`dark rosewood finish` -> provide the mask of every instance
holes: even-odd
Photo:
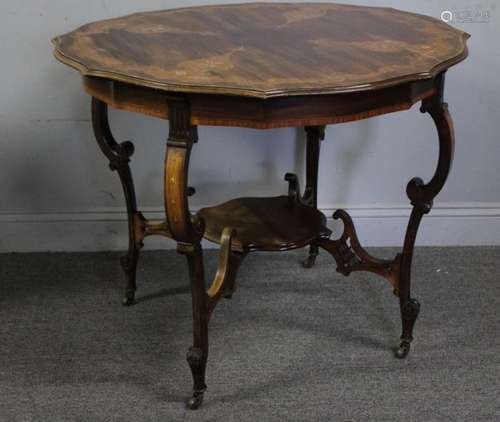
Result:
[[[129,249],[122,262],[127,279],[124,302],[127,306],[135,300],[137,261],[145,236],[159,235],[176,240],[178,252],[186,256],[189,269],[192,298],[193,341],[186,358],[193,378],[193,392],[186,405],[194,410],[201,405],[207,385],[205,375],[209,349],[208,327],[211,316],[219,300],[233,296],[237,271],[248,253],[259,250],[278,251],[309,246],[309,254],[303,265],[311,269],[321,247],[335,259],[337,272],[347,276],[354,271],[368,271],[387,279],[399,299],[403,332],[395,355],[401,359],[407,356],[421,305],[411,294],[411,266],[415,241],[422,217],[431,210],[434,198],[443,188],[451,167],[454,142],[453,124],[446,104],[443,100],[445,70],[467,57],[466,34],[431,18],[384,8],[372,8],[327,4],[262,4],[256,3],[147,13],[90,24],[55,40],[57,58],[81,71],[86,92],[92,96],[92,121],[98,144],[121,179],[128,211]],[[401,252],[392,259],[380,259],[369,254],[360,243],[351,217],[343,210],[336,211],[332,217],[343,222],[343,234],[333,240],[324,215],[318,209],[318,168],[320,148],[328,124],[347,122],[407,109],[419,101],[435,122],[439,141],[439,158],[436,172],[427,184],[418,177],[409,182],[406,193],[413,206]],[[189,158],[198,137],[197,125],[214,125],[258,128],[305,127],[307,141],[305,189],[301,190],[298,175],[291,173],[285,174],[289,194],[272,198],[240,198],[191,214],[187,198],[195,192],[188,184]],[[170,125],[164,165],[164,192],[165,220],[148,221],[138,209],[129,164],[134,148],[131,142],[117,143],[109,129],[107,106],[167,119]],[[201,243],[203,238],[220,244],[218,268],[207,290]],[[243,31],[231,23],[235,19],[245,23]]]
[[[134,186],[129,165],[130,158],[134,152],[134,146],[130,141],[126,141],[119,144],[115,140],[112,134],[108,121],[107,104],[93,98],[92,103],[92,119],[93,127],[97,142],[103,152],[109,160],[111,170],[118,172],[122,185],[127,207],[128,220],[129,242],[128,253],[121,258],[121,264],[126,275],[127,282],[123,299],[123,304],[128,306],[134,302],[134,297],[136,289],[136,278],[137,264],[139,256],[139,251],[142,246],[142,241],[141,236],[138,232],[138,221],[142,220],[137,211],[137,206]]]
[[[170,92],[232,95],[266,99],[283,96],[348,93],[386,88],[410,81],[430,79],[466,57],[466,35],[435,18],[387,8],[353,6],[327,3],[246,3],[140,13],[120,18],[91,23],[54,40],[57,58],[88,76],[96,76]]]
[[[225,227],[238,227],[238,231],[233,242],[233,249],[238,252],[263,251],[282,251],[305,247],[319,237],[329,237],[331,231],[325,227],[326,219],[324,215],[316,209],[301,202],[300,197],[293,195],[270,198],[241,198],[233,200],[221,205],[200,210],[197,215],[205,221],[205,230],[204,237],[214,242],[218,242]]]
[[[439,148],[439,157],[436,172],[430,181],[426,185],[421,178],[412,178],[407,187],[407,194],[413,207],[405,238],[401,262],[399,292],[400,303],[403,327],[400,346],[397,351],[397,356],[403,358],[408,354],[413,336],[413,328],[420,309],[420,302],[410,297],[411,273],[411,266],[414,246],[419,226],[423,215],[429,213],[432,207],[434,199],[444,186],[451,168],[454,154],[454,132],[453,123],[449,113],[447,103],[443,102],[444,88],[444,73],[435,78],[436,92],[434,96],[423,101],[421,111],[429,113],[434,121],[438,132]]]
[[[357,92],[332,95],[328,94],[315,96],[307,95],[266,99],[238,97],[223,95],[210,95],[186,94],[185,98],[190,99],[191,125],[232,126],[262,129],[286,127],[317,126],[354,121],[398,111],[406,110],[425,98],[434,95],[434,85],[432,79],[410,82],[384,89],[367,92]],[[165,99],[165,93],[161,91],[122,83],[116,81],[91,77],[83,77],[85,91],[93,97],[97,98],[115,108],[136,112],[164,119],[169,119],[168,103]]]
[[[318,175],[319,167],[320,143],[324,140],[326,127],[324,126],[306,126],[305,128],[307,140],[306,155],[306,188],[303,196],[306,203],[311,206],[317,209],[318,191]],[[303,263],[304,268],[312,268],[319,252],[318,246],[316,242],[312,242],[309,249],[309,255]]]

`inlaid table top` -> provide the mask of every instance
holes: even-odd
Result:
[[[238,5],[208,6],[143,13],[88,24],[70,33],[54,39],[56,58],[79,70],[83,75],[103,78],[166,91],[210,94],[215,93],[261,98],[307,94],[331,94],[370,90],[433,77],[467,57],[466,39],[468,35],[436,19],[393,9],[319,3],[249,3]]]

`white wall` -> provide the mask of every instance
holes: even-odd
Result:
[[[0,186],[0,251],[90,250],[123,249],[127,243],[123,197],[117,175],[110,172],[94,140],[89,121],[89,99],[83,91],[79,74],[53,59],[50,39],[85,23],[138,11],[202,4],[221,3],[225,1],[97,0],[21,0],[0,2],[0,169],[2,182]],[[500,12],[493,0],[471,6],[469,2],[441,0],[397,1],[359,0],[367,5],[390,6],[438,17],[446,9],[462,11],[479,7],[491,14],[491,23],[455,23],[457,27],[472,34],[469,59],[448,71],[446,95],[455,123],[457,141],[456,158],[452,174],[431,215],[425,219],[418,244],[500,244],[500,143],[498,137],[500,126],[500,56],[498,42],[500,38]],[[328,213],[340,206],[350,209],[356,218],[361,236],[368,245],[401,245],[409,208],[404,187],[413,176],[420,176],[427,180],[433,174],[437,153],[436,133],[430,117],[420,114],[416,105],[412,110],[358,122],[328,127],[320,164],[320,207]],[[304,137],[293,129],[262,131],[233,128],[201,127],[200,142],[194,149],[190,178],[199,193],[190,201],[194,209],[238,196],[280,194],[287,190],[282,176],[288,171],[303,172]],[[133,140],[136,146],[133,167],[140,208],[162,217],[162,167],[168,123],[138,115],[122,112],[112,112],[112,122],[117,138]],[[171,241],[148,240],[149,247],[173,247]]]

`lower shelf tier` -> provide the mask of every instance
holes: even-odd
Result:
[[[259,250],[266,251],[281,251],[304,247],[319,238],[328,238],[332,233],[326,226],[326,217],[319,211],[314,208],[300,203],[287,196],[281,196],[270,198],[238,198],[217,206],[201,209],[197,214],[206,222],[204,238],[219,244],[224,227],[233,227],[237,233],[233,241],[233,251],[246,252]]]

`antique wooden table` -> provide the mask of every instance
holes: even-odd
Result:
[[[338,271],[345,275],[355,271],[370,271],[383,277],[392,285],[400,303],[403,333],[395,355],[401,359],[408,354],[414,325],[421,305],[410,295],[410,275],[413,250],[420,221],[431,209],[434,198],[443,187],[451,167],[454,142],[453,126],[443,95],[445,70],[467,57],[467,35],[433,18],[386,8],[360,7],[322,3],[314,4],[256,3],[250,4],[190,8],[138,14],[89,24],[54,40],[56,58],[81,72],[86,92],[92,96],[92,121],[98,144],[121,179],[128,209],[129,249],[122,262],[127,281],[124,304],[131,305],[135,299],[137,261],[145,236],[160,235],[176,240],[179,253],[186,255],[191,279],[194,340],[187,357],[194,381],[193,395],[188,401],[189,408],[197,408],[203,399],[208,348],[208,323],[218,299],[234,294],[236,269],[250,251],[281,251],[310,246],[309,256],[303,265],[312,267],[319,248],[327,250],[336,261]],[[326,125],[357,120],[407,109],[418,101],[435,122],[439,141],[439,158],[435,174],[427,184],[415,177],[407,186],[407,194],[413,207],[401,253],[391,260],[378,259],[370,255],[359,243],[351,217],[340,209],[332,217],[343,222],[344,230],[341,238],[333,240],[324,215],[317,208],[318,159]],[[188,184],[189,159],[192,147],[198,141],[197,125],[236,126],[250,128],[304,127],[307,135],[306,189],[301,193],[296,174],[287,174],[288,195],[271,198],[241,198],[191,214],[187,198],[196,192]],[[129,164],[134,148],[131,142],[116,143],[109,127],[107,113],[108,106],[168,119],[170,123],[165,162],[164,188],[166,217],[165,221],[150,221],[138,210]],[[206,290],[201,245],[202,237],[221,244],[218,270],[210,287]]]

